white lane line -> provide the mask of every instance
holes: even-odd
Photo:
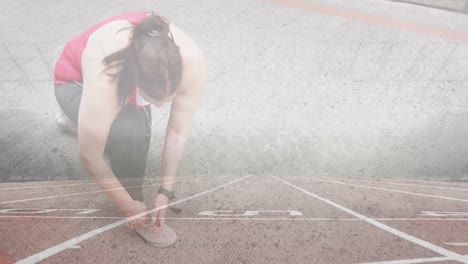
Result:
[[[93,185],[97,185],[97,183],[93,182],[82,182],[80,183],[67,184],[57,185],[44,185],[32,186],[18,187],[4,188],[0,188],[0,191],[13,190],[29,189],[44,188],[48,188],[67,187],[76,186]],[[129,179],[127,180],[115,180],[103,181],[107,183],[116,182],[128,182],[135,181],[135,179]],[[198,178],[210,178],[208,177],[195,177]],[[217,178],[220,176],[216,176]],[[17,183],[15,184],[19,184],[21,183]],[[192,179],[194,178],[189,178]]]
[[[443,181],[439,181],[421,180],[416,180],[398,179],[385,179],[385,181],[400,182],[417,182],[424,183],[437,184],[458,185],[467,186],[468,184],[468,183],[464,182],[459,182]]]
[[[426,216],[435,217],[468,217],[468,212],[459,212],[441,211],[420,211],[422,212],[418,215]]]
[[[242,213],[236,213],[235,214],[233,210],[218,210],[214,211],[203,211],[198,213],[198,215],[203,216],[225,217],[233,217],[240,216],[244,217],[257,216],[261,213],[262,214],[269,214],[276,213],[274,214],[280,213],[284,215],[284,214],[288,214],[290,216],[303,216],[302,212],[291,210],[262,210],[256,211],[248,210]]]
[[[104,193],[108,191],[121,190],[126,188],[112,188],[114,189],[109,189],[105,191],[103,190],[94,191],[88,192],[82,192],[63,195],[48,196],[44,197],[33,198],[18,200],[14,200],[10,201],[0,202],[0,204],[7,204],[23,202],[34,201],[42,200],[47,199],[58,198],[76,196],[88,194]],[[167,182],[170,183],[174,183],[191,182],[201,180],[206,178],[201,178],[203,179],[195,179],[187,181],[181,181]],[[144,187],[159,185],[159,183],[154,183],[156,184],[143,185],[143,188]],[[141,187],[142,185],[137,186],[126,187],[128,188],[126,189],[137,188]]]
[[[358,178],[342,177],[331,177],[335,179],[345,180],[349,180],[368,181],[385,182],[404,183],[402,182],[411,183],[416,183],[420,182],[421,183],[436,184],[440,186],[440,185],[445,184],[449,186],[464,186],[468,187],[468,183],[466,182],[455,182],[447,181],[423,180],[419,180],[401,179],[403,178],[397,179],[388,178],[372,179],[369,178],[365,179]],[[317,177],[323,178],[330,179],[330,177],[319,176]],[[291,177],[295,177],[297,176],[293,176]],[[431,185],[426,185],[429,186]]]
[[[81,246],[77,245],[74,245],[68,248],[69,249],[81,249]]]
[[[454,190],[468,192],[468,188],[457,188],[450,186],[437,186],[427,185],[413,184],[403,183],[391,182],[387,182],[390,184],[404,186],[411,186],[425,188],[432,188],[448,190]]]
[[[379,190],[398,193],[406,194],[425,197],[442,199],[454,201],[464,202],[468,202],[468,200],[464,199],[461,199],[450,197],[435,195],[430,195],[421,193],[404,191],[392,189],[377,187],[370,186],[364,185],[347,183],[338,181],[328,180],[315,179],[307,177],[296,177],[299,178],[303,178],[314,181],[326,182],[344,185],[352,186],[362,188]]]
[[[399,260],[391,261],[373,262],[359,263],[362,264],[405,264],[422,263],[433,262],[448,261],[452,260],[451,258],[447,257],[435,257],[433,258],[427,258],[411,259]]]
[[[382,183],[396,185],[405,186],[409,186],[425,188],[433,188],[447,190],[454,190],[468,192],[468,189],[466,188],[457,188],[450,186],[443,186],[423,185],[417,184],[401,183],[389,181],[368,180],[358,179],[346,179],[342,178],[341,180],[355,181],[370,182],[378,184],[378,183]],[[328,179],[330,178],[320,177],[318,178],[323,178]]]
[[[365,216],[343,206],[305,190],[286,181],[278,178],[274,176],[270,176],[275,179],[293,188],[309,195],[330,205],[356,217],[363,220],[368,223],[397,236],[401,238],[411,242],[439,254],[464,263],[468,263],[468,258],[456,253],[431,243],[415,237],[398,230]]]
[[[349,221],[363,221],[362,219],[352,218],[251,218],[241,217],[243,218],[235,217],[175,217],[173,218],[169,217],[163,219],[174,220],[236,220],[259,221],[328,221],[332,222]],[[24,218],[29,219],[33,218],[38,219],[87,219],[91,220],[96,219],[124,219],[124,217],[116,217],[108,216],[110,217],[102,216],[104,217],[94,216],[85,217],[77,216],[38,216],[16,215],[0,215],[0,219],[5,218]],[[468,223],[468,218],[456,218],[454,219],[438,218],[377,218],[372,218],[372,220],[379,221],[448,221],[446,222],[455,221],[467,221]]]
[[[51,188],[62,187],[77,186],[92,185],[96,185],[96,183],[92,182],[83,182],[81,183],[68,184],[58,185],[47,185],[29,186],[19,187],[5,188],[1,188],[0,191],[15,190],[29,189],[44,188]],[[133,181],[131,180],[127,180],[123,181],[119,181],[122,182]],[[107,182],[117,182],[115,181],[104,181]]]
[[[126,218],[116,222],[93,230],[81,235],[68,240],[62,243],[35,254],[15,263],[17,264],[25,264],[36,263],[40,261],[44,260],[84,241],[107,231],[125,224],[131,221],[148,215],[158,211],[165,208],[193,199],[202,195],[218,190],[227,186],[243,180],[251,176],[247,176],[242,178],[210,189],[197,194],[193,195],[187,197],[160,207],[152,209],[140,214],[136,215],[132,217]]]
[[[447,245],[455,246],[460,247],[468,247],[468,242],[443,242]]]
[[[31,208],[3,208],[5,209],[0,209],[0,215],[3,214],[26,214],[24,215],[33,214],[44,214],[53,212],[64,211],[68,211],[75,212],[75,214],[78,214],[82,215],[87,214],[91,214],[100,211],[100,209],[51,209]]]

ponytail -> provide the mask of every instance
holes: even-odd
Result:
[[[182,78],[182,61],[179,49],[175,43],[169,27],[169,22],[165,19],[153,13],[142,22],[132,28],[131,38],[127,47],[112,54],[103,59],[103,63],[107,66],[106,70],[112,67],[121,66],[120,72],[114,74],[108,73],[108,75],[117,80],[119,104],[123,106],[126,100],[131,93],[135,85],[144,90],[147,95],[157,100],[161,100],[174,94]]]

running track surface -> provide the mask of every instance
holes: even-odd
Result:
[[[0,242],[1,260],[6,260],[6,256],[19,263],[153,263],[161,261],[165,263],[367,263],[372,262],[395,263],[468,263],[468,184],[426,181],[354,179],[286,176],[224,176],[214,177],[195,176],[179,178],[175,185],[177,196],[173,202],[175,207],[183,209],[179,215],[168,210],[167,223],[177,231],[179,240],[172,246],[164,249],[154,248],[148,245],[126,225],[127,220],[98,187],[91,182],[8,183],[0,184]],[[156,190],[157,184],[145,183],[147,203],[151,204],[151,193]]]

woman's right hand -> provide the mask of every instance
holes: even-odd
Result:
[[[146,205],[142,202],[134,200],[125,206],[127,207],[123,210],[127,217],[131,217],[145,212],[147,211],[147,209]],[[137,227],[145,227],[149,225],[150,223],[150,215],[146,215],[139,218],[133,220],[128,223],[128,226],[132,228]]]

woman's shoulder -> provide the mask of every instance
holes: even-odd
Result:
[[[99,58],[103,58],[126,47],[127,47],[131,32],[132,25],[129,21],[123,20],[117,20],[108,23],[104,25],[98,29],[90,35],[86,45],[85,50],[83,55],[89,56],[95,59]]]
[[[190,58],[195,58],[199,56],[203,56],[201,51],[193,39],[187,34],[179,28],[179,27],[172,23],[170,23],[170,30],[173,35],[174,39],[174,41],[179,48],[180,48],[181,54],[185,59]]]
[[[81,60],[83,76],[83,79],[105,79],[111,82],[112,78],[105,74],[100,74],[105,71],[112,74],[119,72],[119,67],[112,67],[110,70],[103,62],[104,58],[126,47],[127,47],[131,30],[126,28],[131,27],[131,25],[128,21],[118,20],[119,21],[114,21],[107,24],[95,31],[89,38],[83,53]]]
[[[183,69],[183,75],[181,83],[179,89],[178,94],[188,95],[191,97],[198,97],[201,90],[202,90],[206,71],[205,62],[203,54],[200,48],[196,44],[194,40],[185,33],[178,27],[171,23],[170,28],[173,34],[175,43],[179,47],[182,59]],[[199,83],[201,85],[195,85],[195,83]]]

